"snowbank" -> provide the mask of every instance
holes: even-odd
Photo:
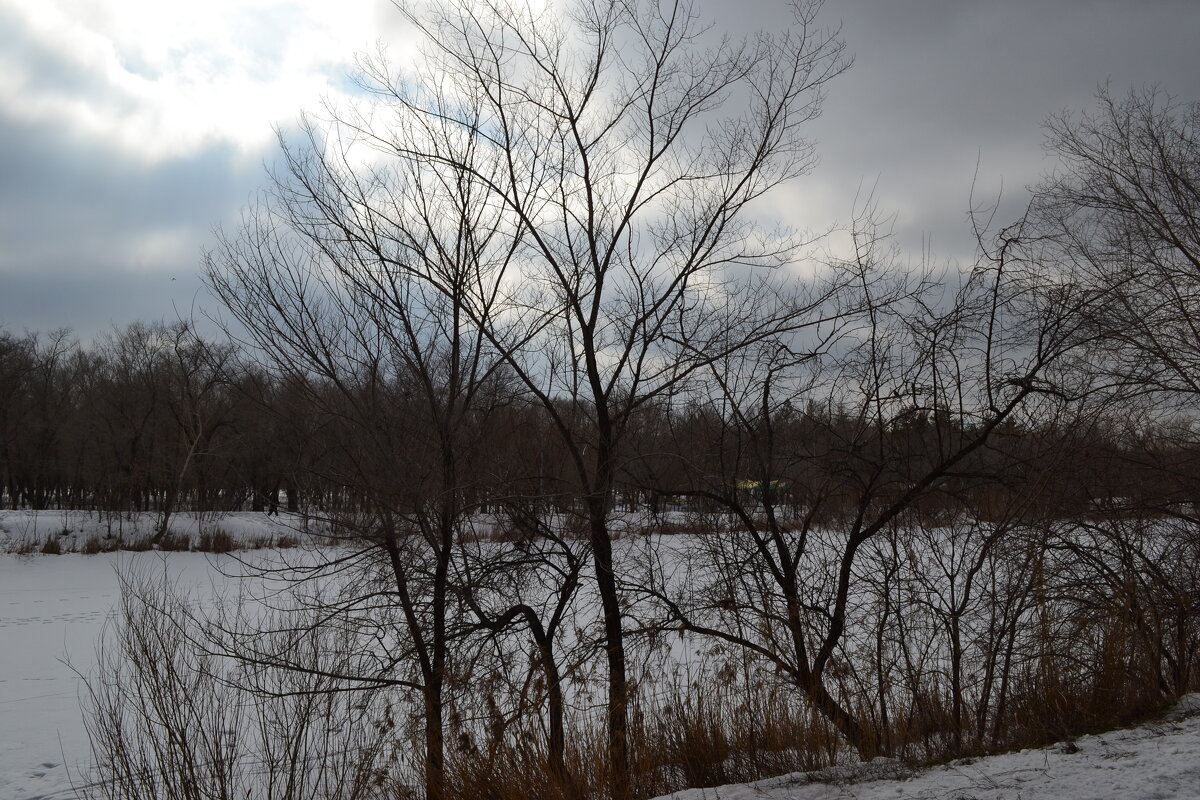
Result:
[[[0,510],[0,553],[40,553],[47,542],[53,542],[57,552],[96,552],[120,549],[145,549],[159,522],[159,516],[156,512],[116,513],[81,511],[46,511]],[[299,543],[308,539],[308,523],[300,515],[284,513],[272,516],[261,512],[200,513],[179,512],[171,516],[168,526],[169,535],[177,541],[167,549],[227,550],[211,545],[215,537],[228,537],[224,540],[235,549],[266,547]],[[325,532],[312,529],[313,534]]]
[[[1045,748],[960,761],[916,773],[894,761],[884,759],[812,773],[798,773],[746,784],[683,791],[666,796],[675,800],[1032,800],[1043,797],[1055,800],[1195,800],[1200,797],[1200,693],[1187,696],[1162,720],[1137,727],[1084,737]]]

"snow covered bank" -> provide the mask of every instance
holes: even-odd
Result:
[[[809,773],[798,773],[746,784],[683,791],[666,796],[675,800],[1033,800],[1044,797],[1056,800],[1195,800],[1200,797],[1200,693],[1187,696],[1165,719],[1137,727],[1088,736],[1046,748],[965,760],[915,773],[896,761],[884,760]]]
[[[48,542],[52,542],[56,552],[99,552],[117,549],[145,549],[159,522],[160,516],[154,512],[118,513],[52,510],[48,511],[0,510],[0,553],[39,553]],[[180,511],[171,516],[168,526],[169,534],[177,541],[169,549],[221,550],[210,546],[215,537],[221,537],[234,549],[280,546],[308,541],[310,526],[301,515],[284,513],[269,515],[259,512],[201,513]],[[323,526],[311,527],[312,534],[324,533]]]

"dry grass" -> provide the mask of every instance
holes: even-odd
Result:
[[[110,537],[90,536],[84,543],[80,551],[85,554],[95,554],[103,552],[112,552],[120,549],[121,543],[119,539],[115,537]]]
[[[647,798],[685,789],[749,781],[789,772],[814,770],[830,766],[848,752],[830,727],[780,687],[757,687],[749,696],[729,682],[710,675],[688,687],[678,686],[653,706],[639,705],[632,709],[630,723],[631,782],[634,797]],[[461,735],[447,762],[447,800],[601,800],[610,796],[613,779],[606,752],[606,739],[600,719],[576,719],[570,729],[563,766],[556,767],[547,753],[544,736],[535,729],[508,732],[510,736],[482,745],[469,735]]]
[[[218,553],[227,553],[236,549],[235,539],[226,531],[218,529],[203,533],[199,536],[194,549],[201,552]]]

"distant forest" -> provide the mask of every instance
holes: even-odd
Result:
[[[390,481],[418,507],[437,471],[437,431],[415,378],[367,379],[347,397],[327,379],[277,376],[257,367],[235,344],[198,337],[187,324],[136,323],[83,345],[66,333],[0,334],[0,500],[9,509],[69,509],[114,513],[148,511],[304,511],[319,514],[363,507],[365,475],[386,468]],[[958,413],[916,405],[893,413],[886,421],[864,420],[862,408],[833,398],[779,401],[747,431],[738,405],[690,396],[644,405],[629,421],[630,432],[622,439],[612,505],[651,511],[723,512],[732,503],[761,508],[764,500],[792,516],[814,512],[827,520],[852,516],[865,497],[884,505],[927,475],[951,444],[971,441],[981,433]],[[1188,516],[1200,513],[1200,449],[1187,416],[1143,416],[1120,404],[1080,426],[1077,418],[1008,420],[912,505],[932,520],[967,506],[999,514],[1017,499],[1037,513],[1067,516],[1124,508]],[[466,434],[477,443],[460,490],[470,507],[486,510],[512,504],[569,510],[583,500],[547,411],[500,371],[487,386],[488,397]],[[400,455],[392,464],[372,464],[362,437],[376,434],[349,420],[365,405],[377,410],[379,424]],[[764,464],[758,440],[768,430],[778,456]],[[559,414],[572,415],[571,401],[563,399]]]

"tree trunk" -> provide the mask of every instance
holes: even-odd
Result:
[[[442,692],[440,683],[434,683],[426,686],[423,693],[424,701],[425,731],[425,787],[427,800],[442,800],[445,794],[444,777],[444,729],[442,715]]]
[[[870,760],[879,754],[879,744],[873,731],[867,731],[849,711],[842,707],[826,688],[820,675],[812,675],[806,683],[801,681],[801,687],[820,713],[833,725],[858,753],[863,760]]]
[[[608,680],[607,718],[609,767],[611,779],[611,797],[615,800],[628,800],[632,797],[628,745],[628,688],[619,596],[613,564],[611,539],[607,524],[606,492],[597,492],[587,499],[598,589],[602,605]]]
[[[565,760],[564,699],[561,684],[561,677],[553,650],[553,644],[547,636],[540,636],[538,641],[543,673],[547,682],[548,697],[549,739],[548,743],[550,768],[560,779],[567,779]]]

